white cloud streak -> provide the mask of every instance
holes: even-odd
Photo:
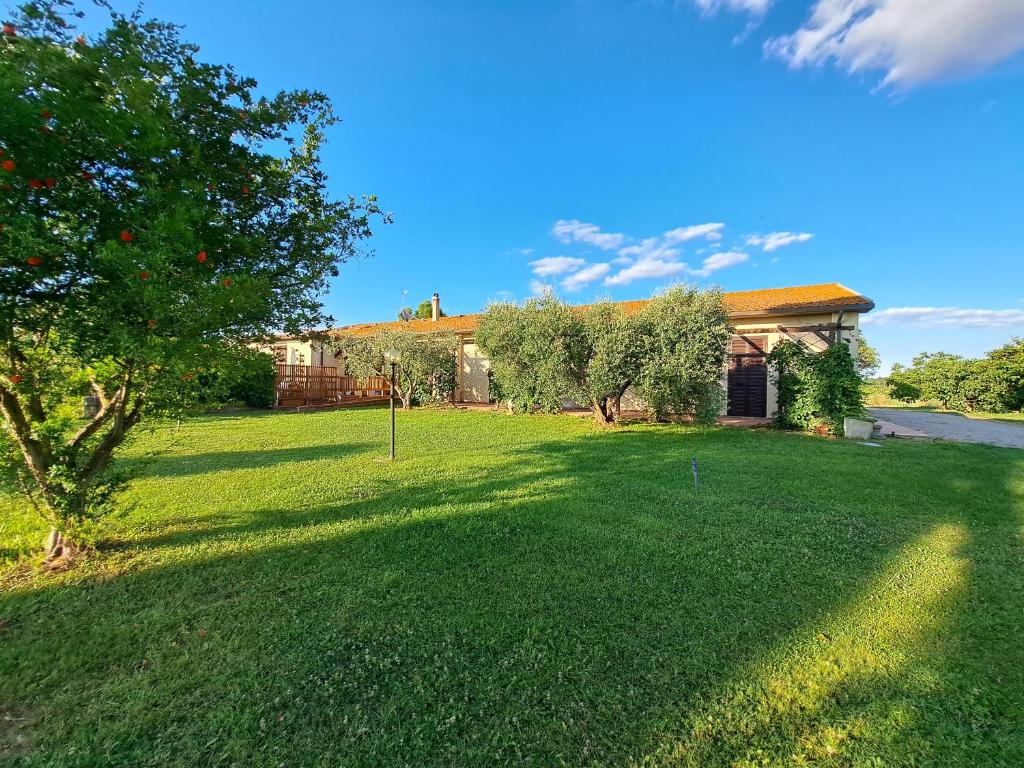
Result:
[[[561,285],[565,290],[571,292],[580,290],[588,284],[605,276],[610,270],[610,265],[607,263],[597,263],[588,266],[570,275],[561,281]]]
[[[773,0],[694,0],[696,4],[701,11],[707,14],[712,14],[721,9],[725,9],[736,12],[742,12],[760,15],[767,11]]]
[[[749,260],[749,256],[745,253],[734,251],[715,253],[702,261],[702,268],[695,270],[688,270],[689,273],[701,277],[707,277],[716,271],[743,263]]]
[[[678,228],[665,232],[663,236],[666,242],[671,244],[680,243],[700,238],[704,238],[708,240],[715,241],[720,240],[722,236],[720,231],[726,226],[722,223],[706,223],[704,224],[687,226]]]
[[[1024,49],[1024,3],[1019,0],[818,0],[807,22],[793,34],[769,39],[764,46],[765,54],[783,59],[792,67],[821,66],[831,62],[851,73],[873,70],[884,70],[883,85],[905,88],[931,81],[986,69]]]
[[[908,325],[919,327],[1017,328],[1024,332],[1024,309],[969,309],[957,307],[898,307],[881,310],[864,315],[861,319],[860,323],[879,326],[894,325]]]
[[[533,267],[533,273],[538,276],[544,277],[568,273],[585,265],[586,261],[581,258],[562,256],[556,256],[554,257],[546,257],[530,262],[530,266]]]
[[[592,245],[604,250],[611,250],[619,247],[626,241],[626,235],[619,233],[611,233],[601,232],[600,227],[594,224],[573,219],[556,221],[551,230],[551,234],[562,243],[567,244],[574,242],[580,242]]]
[[[755,247],[761,247],[764,252],[772,252],[778,249],[794,243],[800,243],[808,241],[814,236],[810,233],[773,232],[773,233],[751,235],[746,238],[746,244]]]
[[[681,262],[668,261],[658,258],[643,258],[604,280],[604,284],[609,286],[626,285],[640,279],[657,278],[672,276],[681,273],[686,269],[686,265]]]

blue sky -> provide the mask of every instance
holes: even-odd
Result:
[[[379,227],[372,257],[345,265],[326,302],[339,324],[393,318],[402,304],[414,304],[438,290],[447,313],[475,312],[492,299],[527,297],[543,282],[571,301],[643,298],[679,278],[732,290],[839,281],[873,298],[879,310],[864,330],[889,365],[926,349],[978,354],[1024,332],[1024,8],[1022,0],[743,0],[483,2],[479,0],[297,3],[148,0],[147,13],[181,23],[207,60],[232,63],[267,90],[312,86],[329,94],[344,121],[332,131],[324,159],[335,194],[374,193],[394,215],[393,225]],[[959,308],[955,324],[935,308]]]

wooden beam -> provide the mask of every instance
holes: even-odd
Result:
[[[808,325],[798,326],[771,326],[739,329],[733,328],[733,332],[740,335],[771,333],[785,333],[808,332],[833,330],[837,328],[837,325],[833,323],[827,324]],[[856,329],[851,325],[838,326],[840,330],[847,331],[851,331]]]

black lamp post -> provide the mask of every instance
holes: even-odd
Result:
[[[390,396],[390,459],[394,460],[396,455],[395,407],[395,398],[396,368],[401,359],[400,351],[394,349],[390,349],[385,352],[384,357],[385,361],[390,364],[391,371],[389,392]]]

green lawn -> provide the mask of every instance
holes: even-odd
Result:
[[[450,411],[399,413],[399,462],[386,462],[386,411],[209,417],[147,436],[132,448],[137,456],[165,447],[127,494],[133,508],[104,529],[100,552],[70,574],[42,575],[17,565],[6,572],[0,616],[0,762],[38,766],[429,766],[519,765],[696,766],[1014,766],[1024,764],[1024,451],[977,446],[889,441],[880,448],[802,435],[673,426],[633,426],[600,432],[584,418]],[[1,534],[7,558],[39,540],[41,530],[7,506]],[[701,490],[695,493],[689,463],[694,455],[701,464]]]

